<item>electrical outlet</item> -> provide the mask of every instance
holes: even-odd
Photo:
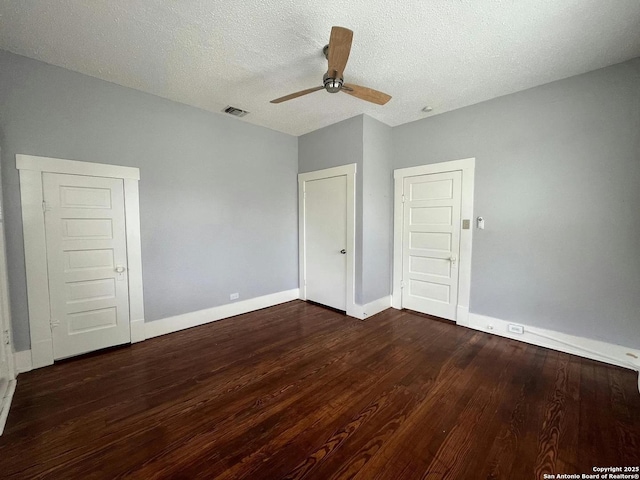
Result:
[[[492,331],[494,328],[494,326],[490,324],[486,326],[487,330]]]
[[[230,300],[234,300],[239,299],[239,293],[234,293],[230,294]]]
[[[512,333],[519,334],[524,334],[524,327],[520,325],[512,324],[508,324],[508,331]]]

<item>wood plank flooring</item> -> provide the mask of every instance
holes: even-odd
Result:
[[[412,312],[388,310],[362,322],[318,306],[296,301],[133,345],[77,359],[21,375],[4,434],[0,439],[0,478],[109,479],[113,478],[330,479],[543,479],[545,474],[590,474],[594,466],[640,466],[640,397],[634,372],[475,331]]]

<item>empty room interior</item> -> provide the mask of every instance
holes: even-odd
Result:
[[[640,2],[636,0],[473,0],[316,2],[289,0],[255,1],[4,0],[0,2],[0,331],[0,478],[427,479],[640,479]]]

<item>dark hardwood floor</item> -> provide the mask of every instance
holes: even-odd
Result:
[[[296,301],[21,375],[4,435],[0,439],[0,478],[171,478],[328,479],[332,478],[385,479],[542,479],[547,474],[592,473],[593,466],[634,466],[640,464],[640,397],[634,372],[475,331],[410,312],[389,310],[362,322],[321,307]]]

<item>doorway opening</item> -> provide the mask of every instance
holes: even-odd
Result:
[[[355,184],[356,164],[351,164],[298,175],[299,189],[299,272],[300,298],[344,311],[350,316],[356,316],[355,297]]]
[[[475,158],[467,159],[394,170],[394,264],[392,306],[398,309],[405,308],[451,320],[462,325],[468,325],[470,289]]]
[[[19,171],[26,268],[32,367],[37,368],[53,364],[54,360],[121,343],[144,340],[144,319],[138,183],[140,176],[137,168],[16,154],[16,166]],[[107,332],[114,332],[108,345],[100,342]],[[59,335],[69,342],[57,342]]]

